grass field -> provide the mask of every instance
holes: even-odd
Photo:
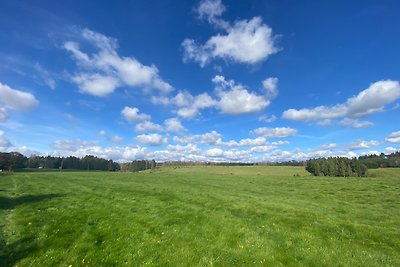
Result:
[[[312,177],[300,167],[164,167],[151,172],[131,173],[88,172],[23,172],[0,175],[0,266],[344,266],[400,266],[400,169],[371,170],[372,178],[350,178]]]

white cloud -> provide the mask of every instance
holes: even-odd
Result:
[[[259,117],[258,120],[262,122],[270,123],[275,121],[278,118],[274,115],[269,116],[265,115],[263,115]]]
[[[379,81],[372,84],[368,88],[361,92],[357,95],[347,100],[347,105],[349,109],[348,113],[350,117],[361,117],[378,112],[383,111],[384,106],[389,103],[394,101],[400,97],[400,85],[398,81],[385,80]]]
[[[186,130],[179,120],[176,118],[171,118],[164,121],[165,129],[168,132],[182,132],[186,131]]]
[[[197,143],[209,145],[221,145],[223,144],[222,139],[222,135],[216,131],[212,131],[207,133],[195,135],[178,136],[174,136],[173,141],[177,144],[184,144]]]
[[[63,116],[65,120],[75,125],[80,125],[81,123],[79,119],[78,119],[72,115],[67,113],[64,113]]]
[[[176,97],[172,99],[172,102],[176,104],[177,106],[182,107],[177,111],[177,115],[184,118],[188,119],[192,119],[197,116],[200,112],[200,110],[211,107],[215,106],[217,102],[213,99],[206,93],[203,93],[198,95],[194,97],[187,92],[186,91],[183,95],[180,91]]]
[[[146,134],[138,135],[136,138],[136,139],[139,143],[148,145],[153,146],[159,146],[167,144],[167,138],[162,136],[163,135],[158,134],[154,133],[156,134]]]
[[[224,143],[222,144],[229,147],[235,147],[250,146],[254,147],[259,146],[264,146],[267,144],[267,140],[263,137],[258,137],[254,139],[249,138],[238,140],[240,141],[236,141],[232,140]]]
[[[103,137],[105,138],[109,137],[108,136],[105,130],[100,130],[98,134]]]
[[[11,146],[11,143],[7,138],[4,131],[0,130],[0,147],[2,150]]]
[[[34,68],[37,72],[42,80],[44,84],[53,90],[54,90],[56,86],[56,82],[55,79],[52,78],[50,73],[46,70],[38,63],[37,62],[34,66]]]
[[[289,119],[297,121],[322,121],[328,119],[335,119],[333,118],[343,117],[347,115],[347,107],[341,104],[330,107],[323,106],[319,106],[315,108],[309,109],[306,108],[298,110],[294,109],[290,109],[283,112],[283,118]]]
[[[229,91],[219,91],[217,95],[221,98],[218,103],[218,107],[222,113],[236,115],[240,114],[257,112],[262,110],[269,105],[269,101],[268,101],[263,97],[249,92],[243,88],[236,87]]]
[[[151,118],[151,116],[147,114],[141,113],[139,113],[139,109],[135,107],[129,107],[125,106],[121,112],[121,113],[126,120],[130,122],[136,122],[150,120]]]
[[[200,138],[200,142],[209,145],[218,145],[222,143],[221,139],[222,137],[222,135],[216,131],[212,130],[214,131],[212,131],[208,133],[203,134],[199,136]]]
[[[179,91],[175,96],[170,98],[163,96],[157,96],[159,97],[153,96],[151,99],[151,103],[158,105],[158,104],[165,105],[175,105],[178,107],[177,114],[179,116],[186,119],[192,119],[200,114],[200,110],[212,107],[216,105],[216,101],[211,96],[206,93],[203,93],[196,96],[191,95],[188,91]]]
[[[349,147],[351,150],[366,149],[371,148],[371,147],[380,145],[380,142],[379,142],[375,140],[365,141],[367,140],[357,140],[349,145]]]
[[[39,103],[39,101],[31,94],[30,93],[14,89],[5,84],[0,83],[0,103],[7,109],[11,109],[19,111],[27,111],[31,110],[36,107]],[[3,118],[5,113],[3,109]]]
[[[260,136],[272,138],[282,138],[296,135],[297,134],[297,130],[289,127],[278,127],[274,128],[260,127],[262,128],[258,128],[250,132],[258,136]]]
[[[337,144],[335,143],[329,143],[325,144],[314,149],[315,150],[331,150],[337,147]]]
[[[269,99],[273,99],[274,98],[278,95],[278,87],[277,89],[278,82],[278,78],[274,77],[269,77],[262,82],[263,88],[264,88]]]
[[[76,140],[57,140],[53,142],[53,148],[57,150],[69,151],[70,152],[75,152],[79,150],[81,150],[87,147],[93,147],[98,145],[98,142],[96,141],[86,141],[78,139]]]
[[[200,19],[205,19],[211,24],[216,24],[214,25],[224,28],[228,27],[228,23],[224,21],[219,18],[225,10],[226,9],[224,5],[222,4],[221,0],[202,0],[196,10],[194,11],[196,11]]]
[[[123,162],[130,161],[138,159],[149,159],[151,155],[149,151],[145,148],[138,146],[133,146],[119,147],[115,146],[109,147],[102,147],[98,145],[98,142],[77,140],[58,140],[53,143],[53,147],[56,149],[51,154],[55,156],[70,156],[83,157],[86,155],[93,155],[101,158],[112,159],[119,162]]]
[[[269,98],[276,96],[271,93],[265,92],[265,95],[259,95],[253,92],[249,92],[243,85],[235,83],[233,80],[226,80],[224,76],[217,75],[211,80],[215,85],[214,91],[217,96],[216,98],[211,97],[208,93],[204,93],[194,96],[187,91],[179,91],[174,97],[168,98],[164,96],[154,97],[151,100],[153,104],[173,105],[178,106],[177,115],[186,119],[192,119],[199,115],[202,110],[208,108],[215,108],[225,114],[236,115],[261,111],[270,104]]]
[[[276,150],[276,146],[274,145],[265,145],[263,146],[258,146],[250,148],[250,151],[253,153],[266,153],[274,150],[275,148]]]
[[[139,132],[157,131],[159,132],[163,130],[162,126],[158,124],[156,124],[150,121],[145,121],[141,123],[139,123],[135,126],[135,130]]]
[[[5,122],[8,118],[9,116],[7,111],[4,107],[0,107],[0,122]]]
[[[169,98],[165,96],[152,96],[151,98],[151,102],[156,105],[170,105],[171,103],[171,102],[170,98]]]
[[[204,154],[208,157],[221,157],[224,153],[224,151],[222,149],[218,148],[214,148],[207,150]]]
[[[113,92],[118,87],[124,85],[134,87],[140,87],[149,90],[155,89],[163,93],[167,93],[173,90],[172,86],[166,82],[162,80],[158,73],[157,67],[153,65],[149,66],[143,64],[133,57],[121,57],[116,50],[118,46],[116,39],[111,38],[96,32],[85,29],[80,32],[82,38],[98,48],[99,52],[92,55],[89,55],[82,51],[77,43],[69,41],[64,43],[64,48],[71,53],[77,64],[80,69],[77,74],[73,75],[72,81],[77,84],[82,92],[98,96],[105,96]]]
[[[193,153],[197,154],[200,150],[196,145],[190,144],[185,145],[187,146],[177,145],[169,145],[167,146],[167,150],[170,151],[182,153]]]
[[[400,152],[400,148],[390,147],[386,147],[385,150],[385,154],[389,154],[397,152]]]
[[[119,143],[123,141],[123,138],[117,135],[115,135],[111,137],[111,141],[115,143]]]
[[[396,143],[400,143],[400,131],[395,131],[397,132],[393,132],[386,138],[385,139],[386,142]]]
[[[186,39],[181,43],[184,50],[184,61],[192,60],[198,62],[202,68],[213,59],[217,58],[234,61],[239,63],[254,64],[264,60],[278,51],[275,45],[275,38],[272,34],[272,29],[261,21],[263,20],[259,17],[255,17],[249,20],[237,20],[232,26],[226,21],[219,19],[215,19],[217,12],[209,11],[208,13],[204,12],[208,18],[209,22],[218,27],[222,28],[226,33],[226,35],[218,34],[211,37],[204,45],[198,44],[192,39]]]
[[[117,135],[111,136],[108,135],[105,130],[100,130],[98,134],[107,140],[111,141],[115,143],[119,143],[123,141],[123,138]]]
[[[355,119],[345,118],[339,123],[344,127],[361,128],[368,127],[374,125],[372,122],[366,121],[362,121]]]
[[[111,76],[107,76],[96,74],[89,74],[83,73],[85,74],[80,74],[72,77],[72,81],[78,84],[81,92],[90,94],[96,96],[100,97],[104,97],[108,95],[113,92],[118,85],[118,80]]]
[[[333,119],[342,117],[353,118],[357,118],[383,111],[384,106],[400,98],[400,85],[398,81],[387,80],[383,80],[371,84],[368,88],[360,92],[359,94],[348,99],[345,103],[332,106],[320,106],[310,109],[306,108],[298,110],[294,109],[286,110],[283,114],[283,118],[299,121],[304,121],[315,122],[322,121],[326,119]],[[369,126],[368,122],[361,122],[354,124],[354,126],[363,127]],[[344,120],[345,123],[350,121]]]
[[[247,91],[242,85],[236,83],[232,80],[226,80],[224,76],[217,75],[212,80],[216,85],[217,94],[220,98],[216,106],[221,110],[222,113],[236,115],[240,114],[256,112],[260,111],[269,105],[269,101],[263,96],[257,95],[255,93]]]

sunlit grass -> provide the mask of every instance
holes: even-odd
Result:
[[[273,265],[312,266],[400,266],[400,169],[372,170],[373,178],[356,178],[311,177],[302,167],[164,167],[153,171],[137,173],[81,172],[37,172],[0,175],[0,224],[1,230],[0,251],[0,266],[229,266],[269,266]]]

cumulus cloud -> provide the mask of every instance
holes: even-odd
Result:
[[[396,143],[400,143],[400,131],[395,131],[397,132],[393,132],[386,138],[385,139],[386,142]]]
[[[178,133],[186,131],[186,129],[185,128],[177,118],[171,118],[164,121],[165,130],[168,132],[178,132]]]
[[[141,121],[150,120],[151,116],[147,114],[141,113],[139,113],[139,109],[135,107],[129,107],[125,106],[121,112],[122,115],[127,121],[132,122],[137,122]]]
[[[231,90],[227,91],[219,91],[217,95],[221,98],[218,103],[218,107],[222,113],[234,115],[249,113],[257,112],[262,110],[269,105],[269,101],[263,97],[247,91],[245,88],[236,87]]]
[[[336,148],[337,146],[337,144],[335,143],[326,143],[328,144],[324,144],[314,149],[315,150],[331,150]]]
[[[261,17],[255,17],[249,20],[238,20],[232,25],[228,22],[223,20],[218,17],[222,14],[221,8],[217,8],[214,6],[222,6],[214,4],[221,1],[203,1],[203,3],[213,3],[213,5],[200,5],[200,7],[207,7],[208,12],[206,8],[202,8],[199,14],[204,14],[203,17],[207,17],[208,21],[215,26],[221,28],[224,34],[220,33],[209,38],[205,44],[198,44],[192,39],[187,38],[181,43],[184,50],[184,56],[183,58],[185,62],[192,61],[198,62],[202,68],[212,60],[217,58],[241,63],[254,64],[262,61],[278,51],[275,44],[275,37],[272,33],[272,29],[262,21]]]
[[[64,49],[71,53],[80,70],[72,76],[71,80],[79,86],[81,92],[97,96],[103,97],[115,91],[116,88],[123,85],[133,87],[140,87],[149,90],[155,89],[162,93],[167,93],[173,90],[172,86],[160,78],[158,68],[154,65],[148,66],[143,64],[133,57],[123,57],[118,54],[117,49],[118,47],[116,39],[104,35],[84,28],[80,33],[80,36],[99,50],[97,53],[90,55],[81,50],[78,43],[70,41],[64,43]]]
[[[138,159],[142,159],[151,158],[150,152],[145,148],[138,146],[132,146],[120,147],[116,146],[106,147],[102,147],[98,145],[98,142],[94,141],[84,141],[77,139],[79,140],[58,140],[53,143],[54,150],[51,154],[55,156],[70,156],[83,157],[86,155],[93,155],[101,158],[112,159],[119,162],[123,162],[130,161]]]
[[[376,153],[373,151],[362,151],[377,145],[379,142],[372,140],[368,141],[360,140],[346,146],[346,149],[340,150],[335,143],[324,144],[318,147],[312,148],[305,150],[296,149],[289,151],[284,150],[278,147],[289,143],[286,141],[280,141],[269,143],[265,141],[265,138],[243,139],[235,141],[222,142],[221,135],[217,132],[213,131],[208,133],[208,138],[203,134],[199,135],[181,136],[179,140],[186,139],[186,143],[177,143],[178,137],[174,137],[174,141],[176,145],[167,144],[167,138],[157,134],[139,135],[136,140],[142,144],[150,146],[157,146],[166,145],[166,147],[158,150],[150,151],[147,148],[138,146],[131,146],[121,147],[117,146],[101,147],[98,142],[77,140],[62,140],[54,142],[53,146],[56,150],[50,154],[66,156],[70,155],[81,157],[88,155],[94,155],[99,157],[112,159],[118,161],[130,161],[136,159],[153,158],[157,161],[168,161],[181,160],[185,161],[248,162],[277,162],[295,160],[300,161],[318,157],[346,157],[351,158],[370,153]],[[400,148],[388,147],[384,150],[388,153],[398,151]],[[199,147],[198,144],[205,144],[209,143],[211,147]],[[22,150],[23,148],[8,147],[8,151],[17,149]],[[361,148],[361,153],[354,152]]]
[[[237,84],[232,80],[226,80],[224,76],[218,75],[211,80],[216,84],[216,89],[219,100],[217,106],[221,111],[223,113],[235,115],[256,112],[260,111],[266,107],[270,104],[269,100],[263,95],[258,95],[252,92],[247,91],[243,85]]]
[[[218,148],[213,148],[211,149],[210,149],[206,151],[205,150],[205,155],[209,157],[221,157],[223,155],[224,151],[222,149]]]
[[[187,119],[192,119],[201,114],[201,110],[208,108],[213,108],[217,109],[222,113],[232,115],[237,115],[258,112],[267,107],[270,103],[270,99],[276,96],[276,91],[262,92],[265,94],[259,94],[247,90],[245,86],[237,83],[233,80],[227,80],[223,75],[217,75],[211,80],[215,85],[214,90],[216,97],[212,97],[208,93],[204,93],[194,96],[189,91],[180,91],[173,97],[168,98],[164,96],[154,97],[151,100],[153,104],[174,105],[178,107],[176,112],[178,116]]]
[[[81,92],[90,94],[96,96],[100,97],[104,97],[108,95],[113,92],[118,85],[118,81],[115,77],[109,76],[96,74],[92,74],[82,73],[84,74],[79,74],[72,77],[72,81],[78,84]]]
[[[280,141],[269,143],[265,137],[247,138],[241,139],[237,141],[236,140],[222,141],[222,135],[218,132],[213,130],[213,131],[202,134],[181,136],[174,136],[173,141],[177,144],[183,145],[184,144],[202,144],[211,146],[224,147],[252,147],[252,148],[264,146],[264,147],[268,146],[270,150],[270,148],[275,148],[282,145],[289,144],[289,141]]]
[[[259,117],[258,120],[262,122],[270,123],[275,121],[278,118],[274,115],[269,116],[265,115],[263,115]]]
[[[30,93],[15,89],[14,89],[9,86],[5,84],[0,83],[0,102],[3,106],[3,110],[1,111],[3,114],[3,118],[5,118],[5,112],[4,108],[9,109],[20,111],[29,111],[36,107],[39,103],[35,96]]]
[[[220,144],[230,147],[237,147],[250,146],[254,147],[259,146],[263,146],[267,144],[267,142],[266,138],[262,137],[258,137],[254,139],[248,138],[242,139],[238,141],[235,141],[233,140],[226,142]]]
[[[198,154],[198,153],[200,150],[196,145],[192,144],[189,144],[185,145],[168,145],[167,148],[168,151],[183,153]]]
[[[198,15],[199,19],[203,19],[207,20],[210,24],[213,24],[220,27],[225,28],[229,26],[227,22],[226,22],[219,18],[226,9],[226,7],[222,4],[221,0],[204,0],[200,2],[198,6],[195,10]]]
[[[158,124],[156,124],[150,121],[145,121],[141,123],[139,123],[135,126],[135,130],[139,132],[143,132],[154,131],[152,132],[156,131],[159,132],[163,130],[162,126]]]
[[[351,150],[366,149],[371,148],[371,147],[380,145],[380,142],[379,142],[375,140],[365,141],[367,140],[357,140],[349,145],[349,147]]]
[[[344,103],[331,106],[320,106],[313,108],[306,108],[298,110],[294,109],[286,110],[283,114],[283,118],[300,121],[316,122],[338,118],[345,117],[344,126],[351,125],[357,128],[369,126],[370,122],[364,122],[350,121],[353,119],[362,117],[379,112],[383,111],[385,106],[399,98],[400,98],[400,85],[398,81],[387,80],[383,80],[371,84],[368,88],[362,91],[357,95],[350,98]]]
[[[275,44],[276,37],[272,33],[272,29],[262,21],[261,17],[254,17],[248,20],[237,20],[232,24],[220,17],[226,9],[220,0],[202,0],[195,10],[199,18],[207,21],[222,32],[210,37],[205,44],[198,44],[193,39],[187,38],[181,43],[184,50],[183,60],[186,62],[191,61],[198,62],[202,68],[213,59],[220,59],[249,64],[254,64],[262,61],[266,59],[271,55],[279,51]]]
[[[213,131],[198,136],[200,140],[201,143],[209,145],[218,145],[222,143],[222,135],[216,131],[213,130]]]
[[[115,143],[119,143],[123,141],[123,138],[117,135],[113,135],[112,137],[111,135],[111,141]]]
[[[275,98],[278,94],[278,78],[274,77],[269,77],[262,82],[263,88],[264,88],[269,99],[271,99]]]
[[[136,138],[136,139],[139,143],[148,145],[153,146],[159,146],[167,144],[167,138],[162,136],[162,135],[155,133],[153,134],[146,134],[138,135]]]
[[[186,92],[180,92],[172,99],[172,103],[180,107],[176,114],[179,116],[187,119],[191,119],[197,116],[200,112],[200,110],[207,108],[212,107],[216,105],[216,101],[210,96],[206,93],[203,93],[193,97],[190,93]]]
[[[220,145],[222,142],[222,135],[216,131],[212,131],[207,133],[194,135],[174,136],[173,139],[174,143],[182,145],[183,144],[197,143],[211,145]]]
[[[287,127],[279,127],[273,128],[261,127],[250,132],[258,136],[262,136],[268,138],[282,138],[296,135],[297,134],[297,130],[293,128]]]
[[[341,126],[345,127],[360,128],[368,127],[374,125],[372,122],[368,121],[362,121],[355,119],[345,118],[340,122]]]
[[[57,140],[53,142],[53,148],[57,150],[67,151],[72,152],[76,152],[76,151],[84,149],[84,148],[98,146],[98,142],[96,141],[86,141],[78,139],[74,140]]]
[[[7,138],[4,131],[0,130],[0,147],[2,150],[11,146],[11,143]]]
[[[204,93],[194,96],[189,92],[185,90],[180,91],[173,97],[167,98],[169,97],[161,96],[157,97],[153,96],[151,100],[153,104],[170,105],[174,105],[178,107],[177,114],[180,117],[187,119],[192,119],[200,114],[200,111],[203,109],[212,107],[216,105],[216,101],[208,93]]]
[[[390,147],[386,147],[385,150],[385,154],[389,154],[397,152],[400,152],[400,148]]]

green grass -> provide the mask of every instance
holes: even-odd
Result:
[[[369,178],[348,178],[312,177],[301,167],[164,167],[152,172],[132,173],[88,172],[23,172],[0,175],[0,266],[247,266],[400,266],[400,169],[373,170]]]

